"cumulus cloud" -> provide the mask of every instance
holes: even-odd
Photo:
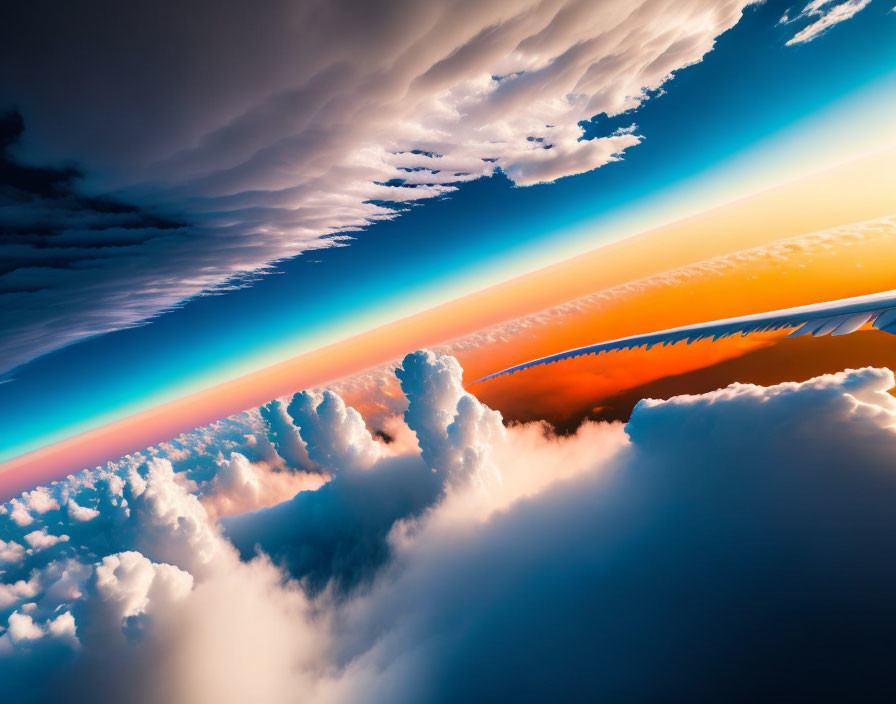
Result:
[[[404,414],[405,421],[417,436],[422,458],[432,470],[444,473],[447,482],[461,485],[471,481],[484,487],[500,479],[491,456],[491,449],[505,436],[500,414],[482,404],[462,388],[462,368],[454,357],[437,355],[430,351],[419,351],[406,357],[396,373],[408,402],[408,407]]]
[[[190,573],[168,564],[155,564],[138,552],[130,551],[104,557],[95,567],[93,585],[102,607],[110,612],[116,624],[126,624],[126,628],[134,629],[140,618],[145,615],[150,603],[157,609],[164,608],[188,595],[193,585],[193,578]]]
[[[389,557],[388,535],[397,522],[417,518],[437,502],[453,507],[442,512],[459,520],[487,514],[555,480],[574,474],[617,449],[619,435],[600,426],[584,426],[574,442],[551,441],[549,428],[537,424],[505,431],[499,413],[486,407],[462,388],[462,370],[454,358],[423,351],[408,355],[397,372],[407,401],[403,425],[394,427],[399,438],[403,427],[417,437],[413,446],[403,440],[380,446],[364,426],[360,417],[334,394],[297,394],[289,407],[314,458],[334,468],[333,457],[339,457],[343,464],[328,483],[316,492],[299,493],[289,502],[243,516],[232,516],[222,521],[226,534],[247,559],[259,548],[316,594],[328,585],[340,595],[368,581]],[[556,455],[564,457],[563,465],[547,475],[540,471],[541,463]],[[592,447],[598,436],[606,439],[606,447],[596,450]],[[321,424],[324,417],[331,422],[326,432]],[[500,473],[498,464],[513,468]],[[525,448],[525,460],[517,452]],[[356,451],[345,450],[354,443]]]
[[[70,538],[66,535],[57,536],[49,534],[45,528],[33,531],[25,535],[24,539],[30,546],[36,550],[42,550],[53,546],[61,542],[65,542]]]
[[[0,610],[8,613],[0,639],[0,689],[5,701],[81,701],[89,699],[159,702],[245,701],[259,695],[265,701],[292,701],[295,692],[308,691],[294,666],[312,666],[326,642],[311,637],[312,611],[301,589],[284,583],[285,576],[263,558],[244,563],[208,518],[190,483],[175,475],[168,460],[155,458],[127,470],[128,480],[114,485],[106,479],[93,480],[110,501],[99,520],[81,524],[80,544],[71,546],[73,558],[59,559],[16,582],[2,584]],[[222,667],[232,674],[221,678]]]
[[[303,581],[310,593],[317,594],[328,589],[342,594],[369,581],[389,556],[388,535],[396,521],[417,516],[437,501],[443,487],[440,477],[428,469],[417,456],[387,458],[367,469],[348,468],[335,474],[331,480],[315,492],[302,492],[287,502],[251,513],[221,519],[226,534],[245,559],[249,559],[260,550],[294,577]]]
[[[863,370],[768,388],[738,385],[713,394],[640,404],[626,428],[631,443],[603,471],[587,472],[541,491],[535,499],[516,503],[473,529],[445,520],[443,504],[409,530],[393,533],[393,566],[380,573],[376,586],[340,613],[346,701],[376,691],[375,701],[486,701],[497,697],[537,701],[547,698],[711,701],[732,696],[754,699],[770,693],[787,698],[845,696],[854,688],[878,695],[892,686],[885,660],[887,635],[895,621],[887,596],[896,580],[887,556],[896,534],[890,509],[896,478],[892,470],[896,441],[896,403],[887,393],[895,381],[889,371]]]
[[[189,479],[166,458],[146,457],[116,469],[117,483],[103,469],[67,480],[69,494],[97,492],[100,517],[71,525],[71,542],[26,557],[3,576],[5,630],[0,636],[0,690],[7,701],[104,699],[155,702],[282,702],[566,700],[678,700],[847,698],[857,692],[870,699],[892,690],[889,642],[896,620],[891,604],[896,575],[889,558],[896,544],[896,472],[896,400],[888,393],[896,384],[889,370],[862,369],[769,387],[737,384],[710,394],[641,401],[627,424],[586,424],[574,435],[559,437],[540,424],[504,427],[498,415],[462,389],[458,363],[428,351],[407,356],[398,375],[408,402],[405,418],[420,447],[383,448],[363,467],[345,443],[373,443],[335,398],[321,411],[322,396],[301,395],[295,404],[310,420],[333,419],[329,433],[306,421],[301,439],[333,465],[324,485],[269,508],[212,522],[199,496],[216,478]],[[234,456],[235,464],[216,464],[225,485],[244,473],[250,461]],[[4,515],[0,523],[8,540],[26,530]],[[66,513],[60,509],[33,518],[42,528]]]
[[[21,109],[2,124],[3,170],[12,180],[0,223],[11,235],[0,250],[7,267],[0,275],[6,367],[85,336],[134,324],[202,292],[240,284],[275,261],[316,248],[344,244],[347,232],[396,215],[409,203],[450,193],[458,184],[501,171],[518,186],[549,181],[597,168],[617,159],[643,139],[630,128],[585,140],[579,122],[601,114],[614,116],[636,108],[677,71],[703,59],[719,35],[737,23],[750,0],[688,0],[679,3],[555,0],[417,3],[406,0],[268,3],[250,9],[240,2],[196,2],[180,8],[176,23],[157,3],[93,0],[85,6],[55,8],[50,18],[40,6],[22,3],[0,30],[0,90]],[[122,60],[121,36],[153,36],[153,41],[134,40]],[[64,160],[86,165],[85,179],[73,168],[46,167]],[[79,30],[84,15],[91,16],[91,33]]]
[[[79,506],[73,499],[70,499],[67,505],[67,510],[70,517],[74,520],[83,522],[84,521],[88,521],[98,516],[100,512],[96,509]]]
[[[23,503],[32,511],[37,514],[43,514],[49,511],[59,509],[59,505],[55,498],[52,497],[46,488],[41,487],[32,491],[26,492],[22,494]]]
[[[223,516],[242,513],[273,505],[291,498],[302,491],[317,489],[325,480],[322,475],[314,473],[274,472],[269,470],[262,464],[254,464],[241,454],[233,451],[228,461],[222,461],[217,472],[207,486],[203,488],[201,500],[205,509],[213,519]]]
[[[307,452],[312,461],[329,470],[337,470],[347,468],[365,468],[371,466],[381,455],[381,445],[375,442],[361,416],[355,409],[346,407],[340,396],[328,391],[318,394],[305,391],[294,395],[287,409],[306,446]]]
[[[5,609],[11,605],[33,597],[39,592],[39,587],[36,575],[32,575],[28,580],[20,579],[14,582],[0,584],[0,609]]]
[[[843,2],[837,2],[833,0],[811,0],[798,15],[791,18],[786,13],[781,19],[781,23],[786,24],[802,20],[811,19],[810,23],[805,26],[786,42],[787,46],[810,42],[832,27],[851,18],[869,4],[871,0],[847,0]]]
[[[8,619],[7,631],[0,638],[0,655],[11,653],[17,645],[42,638],[45,632],[29,615],[17,612],[13,612]]]
[[[31,524],[34,520],[25,504],[18,500],[13,500],[7,510],[10,519],[19,526],[25,526]]]
[[[21,560],[24,554],[24,550],[23,546],[13,541],[6,541],[0,540],[0,562],[9,562],[13,563]]]
[[[266,424],[268,431],[268,438],[273,445],[277,456],[283,459],[285,466],[294,469],[313,469],[314,465],[300,436],[298,430],[292,422],[283,404],[279,400],[275,400],[258,408],[259,414]]]

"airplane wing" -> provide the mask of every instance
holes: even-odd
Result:
[[[745,336],[751,333],[783,329],[797,328],[787,337],[835,335],[845,335],[853,332],[872,321],[875,328],[896,335],[896,290],[880,293],[763,313],[719,320],[622,338],[573,349],[523,363],[488,375],[473,383],[478,383],[536,366],[581,356],[641,347],[649,349],[656,345],[669,345],[684,341],[688,343],[709,338],[716,340],[739,334]]]

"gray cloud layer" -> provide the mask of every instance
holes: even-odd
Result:
[[[889,653],[896,622],[894,592],[896,415],[892,372],[866,368],[768,388],[738,384],[709,394],[640,403],[627,426],[585,424],[574,437],[554,438],[538,425],[502,428],[499,416],[462,390],[457,362],[429,352],[406,357],[400,371],[410,437],[379,446],[336,397],[299,396],[291,407],[303,445],[331,465],[328,484],[272,507],[222,521],[243,550],[242,559],[209,516],[210,499],[233,490],[237,473],[270,481],[272,460],[246,459],[259,417],[230,422],[138,457],[24,494],[0,514],[2,577],[0,588],[0,689],[5,701],[268,702],[629,701],[886,700],[894,685]],[[205,452],[222,456],[213,475],[192,468]]]
[[[0,226],[21,232],[0,254],[14,265],[0,276],[0,304],[28,312],[4,323],[4,369],[87,335],[132,325],[199,293],[263,269],[273,261],[336,242],[341,233],[394,215],[403,203],[447,194],[459,183],[501,171],[521,186],[591,170],[617,158],[642,138],[629,130],[582,142],[578,122],[601,113],[613,116],[636,107],[678,70],[702,59],[719,35],[737,22],[748,0],[657,2],[546,0],[424,3],[396,0],[245,4],[241,2],[125,3],[95,0],[77,5],[37,2],[9,7],[0,30],[0,92],[22,110],[28,128],[14,158],[49,164],[72,159],[88,170],[84,190],[113,193],[121,204],[139,203],[129,217],[91,210],[75,212],[57,199],[21,192],[2,200]]]

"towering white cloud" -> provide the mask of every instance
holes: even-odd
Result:
[[[887,392],[895,384],[891,372],[867,369],[767,388],[740,385],[702,396],[642,402],[625,428],[632,442],[602,470],[581,473],[472,526],[445,519],[448,503],[436,508],[410,530],[393,533],[393,568],[381,572],[376,586],[339,613],[341,632],[347,634],[341,655],[345,674],[339,682],[344,700],[405,701],[486,701],[495,697],[539,701],[547,698],[715,701],[733,694],[752,700],[767,693],[786,698],[845,696],[855,687],[879,695],[894,685],[885,661],[887,635],[896,623],[887,595],[896,583],[887,555],[896,538],[896,523],[889,512],[896,487],[893,461],[896,450],[896,403]],[[557,454],[544,471],[562,467]]]
[[[347,468],[365,468],[371,466],[381,455],[381,445],[374,441],[360,414],[354,409],[346,407],[340,396],[328,391],[318,394],[305,391],[294,395],[287,409],[306,447],[308,455],[314,463],[332,472]]]
[[[408,401],[408,407],[404,414],[405,422],[417,436],[423,459],[432,470],[444,473],[447,483],[462,484],[471,481],[484,488],[500,479],[492,457],[492,448],[506,439],[500,414],[484,405],[463,389],[461,367],[455,358],[427,351],[406,355],[401,367],[396,370],[403,391]]]
[[[310,458],[304,443],[299,435],[298,430],[290,419],[284,406],[278,399],[262,406],[258,410],[268,429],[268,434],[278,456],[283,459],[286,466],[295,469],[313,469],[313,463]]]

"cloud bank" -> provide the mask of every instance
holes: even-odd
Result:
[[[344,244],[345,233],[396,215],[409,203],[450,193],[460,183],[502,172],[517,185],[528,185],[589,171],[617,159],[643,138],[631,128],[585,140],[579,122],[603,114],[614,116],[636,108],[677,71],[701,60],[723,33],[737,22],[749,0],[658,2],[546,0],[467,2],[274,2],[250,8],[241,2],[189,2],[174,12],[153,2],[121,3],[93,0],[77,7],[24,3],[11,8],[0,30],[0,91],[23,115],[10,114],[3,132],[3,172],[13,187],[1,189],[0,227],[16,235],[0,251],[9,268],[0,274],[0,308],[10,311],[2,321],[4,370],[79,338],[138,323],[199,293],[244,283],[246,276],[263,272],[273,262],[314,248]],[[77,169],[45,167],[63,162],[80,164],[86,176],[79,184]]]
[[[12,519],[9,503],[0,517],[6,562],[0,594],[0,681],[5,701],[122,700],[156,702],[340,702],[543,701],[547,698],[619,701],[848,698],[876,699],[893,689],[889,647],[896,624],[894,590],[896,415],[893,372],[867,368],[769,387],[736,384],[709,394],[640,402],[627,425],[586,424],[573,436],[555,437],[541,425],[511,426],[460,387],[460,368],[452,358],[421,351],[404,359],[399,376],[408,406],[403,418],[419,445],[365,452],[376,441],[335,398],[300,395],[294,404],[297,433],[331,463],[328,483],[275,506],[212,522],[203,502],[215,483],[230,482],[232,466],[200,481],[162,457],[134,458],[118,467],[83,473],[16,500],[33,522],[25,528]],[[23,536],[36,530],[71,539],[40,550],[25,546]],[[81,522],[66,513],[66,494],[99,513]],[[324,417],[336,420],[326,433],[316,423]],[[360,451],[345,454],[349,440]]]

